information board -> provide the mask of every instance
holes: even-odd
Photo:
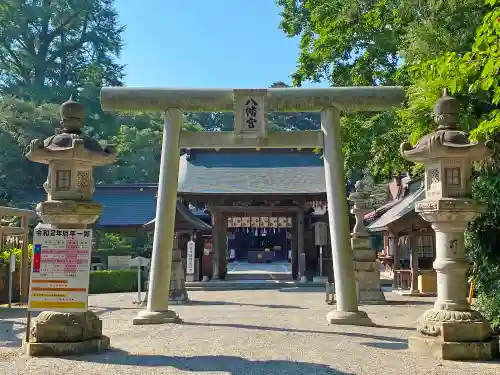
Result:
[[[29,311],[40,311],[47,310],[63,312],[86,312],[88,307],[88,294],[91,258],[92,240],[92,231],[87,229],[45,229],[43,224],[39,224],[34,231],[32,262],[28,307]]]

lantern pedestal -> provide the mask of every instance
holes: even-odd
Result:
[[[473,310],[469,311],[459,311],[441,310],[429,309],[421,316],[417,330],[420,334],[409,337],[408,342],[411,351],[421,356],[447,360],[490,360],[498,357],[499,349],[499,341],[498,337],[492,336],[490,326],[484,317],[478,312]]]
[[[29,342],[24,342],[24,348],[28,356],[59,356],[78,355],[99,352],[108,349],[110,345],[110,339],[106,336],[102,335],[102,322],[93,312],[79,313],[65,313],[49,311],[44,311],[32,322],[32,326],[29,335]]]

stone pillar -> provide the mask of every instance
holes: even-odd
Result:
[[[220,280],[220,258],[222,255],[222,251],[221,246],[222,242],[225,238],[223,232],[225,228],[223,221],[224,221],[224,215],[218,209],[214,208],[212,214],[212,262],[213,270],[212,281],[216,281]]]
[[[169,304],[186,304],[190,302],[187,291],[185,286],[186,276],[186,271],[184,265],[182,261],[182,252],[181,248],[180,241],[176,233],[174,240],[173,250],[172,257],[172,269],[170,285],[169,300]]]
[[[179,139],[183,121],[183,114],[181,110],[176,108],[166,109],[162,145],[157,203],[153,245],[148,288],[148,299],[146,309],[138,313],[137,317],[133,321],[133,325],[171,323],[181,321],[174,311],[168,309],[169,301],[174,231],[176,208],[177,190],[180,155]]]
[[[360,303],[385,303],[386,301],[380,285],[380,266],[376,258],[376,252],[372,247],[372,243],[371,238],[364,224],[364,219],[365,214],[371,211],[368,205],[370,194],[366,191],[362,181],[357,181],[355,185],[355,192],[350,194],[349,199],[353,202],[354,206],[351,211],[354,215],[356,220],[351,237],[351,243],[354,253],[354,268],[356,279],[358,283],[358,298]]]
[[[498,355],[498,337],[494,336],[488,321],[477,311],[471,309],[467,301],[467,271],[469,266],[465,258],[464,234],[469,222],[484,210],[484,206],[471,199],[471,161],[484,160],[490,156],[491,152],[487,144],[481,142],[471,143],[466,133],[461,132],[457,126],[460,108],[459,103],[445,91],[443,97],[439,99],[434,108],[435,120],[438,125],[437,131],[421,138],[413,148],[408,142],[401,145],[401,153],[407,160],[425,164],[426,197],[415,204],[415,210],[427,221],[431,223],[436,235],[436,258],[433,266],[437,273],[437,298],[434,307],[424,312],[417,322],[417,334],[409,338],[409,349],[423,356],[455,360],[479,360],[490,359]]]
[[[327,193],[329,225],[330,230],[337,309],[328,313],[327,321],[332,324],[373,325],[372,321],[365,312],[358,310],[354,266],[353,262],[354,258],[350,242],[350,234],[349,215],[345,185],[344,170],[344,160],[342,152],[342,143],[340,137],[340,111],[333,107],[327,107],[321,111],[321,125],[324,136],[324,167]]]
[[[32,141],[27,150],[26,157],[32,161],[49,165],[47,180],[43,185],[47,194],[47,200],[38,204],[36,210],[44,223],[58,229],[83,229],[97,220],[102,208],[100,204],[92,201],[94,186],[92,171],[93,166],[110,164],[116,157],[115,146],[109,145],[103,149],[98,142],[83,133],[84,107],[71,99],[62,104],[60,111],[61,117],[60,128],[56,130],[56,134],[43,141],[37,139]],[[89,311],[81,313],[48,311],[43,311],[33,320],[26,348],[28,355],[39,356],[73,355],[99,351],[109,347],[109,339],[102,334],[102,323],[95,313]]]
[[[182,251],[180,248],[179,240],[176,233],[174,236],[174,241],[172,255],[171,277],[169,291],[169,304],[188,304],[190,301],[185,285],[186,277],[186,271],[182,261]],[[147,288],[145,297],[139,306],[143,307],[147,307],[148,299],[148,290]]]
[[[303,283],[307,282],[307,278],[305,274],[306,268],[306,262],[304,244],[304,213],[301,208],[297,213],[297,249],[298,255],[299,277],[299,282]]]

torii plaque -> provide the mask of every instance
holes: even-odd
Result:
[[[180,148],[312,148],[319,147],[323,149],[332,253],[337,303],[336,310],[328,313],[327,320],[333,324],[373,325],[365,312],[358,310],[352,251],[350,241],[349,216],[344,176],[344,163],[340,133],[340,111],[379,111],[400,105],[404,99],[403,87],[342,87],[313,89],[293,88],[249,89],[150,89],[115,87],[101,89],[101,104],[104,110],[119,110],[164,111],[165,115],[153,248],[147,306],[134,320],[134,324],[154,324],[178,321],[176,314],[168,308],[168,303],[180,152]],[[267,132],[267,115],[269,111],[280,112],[321,112],[321,131]],[[194,112],[235,111],[234,131],[216,132],[189,132],[181,131],[183,123],[183,111]]]

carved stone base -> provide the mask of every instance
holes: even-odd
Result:
[[[423,356],[436,358],[456,360],[483,360],[495,358],[499,355],[498,342],[498,338],[494,336],[488,321],[479,312],[474,310],[464,311],[457,311],[429,309],[419,318],[417,325],[417,330],[418,334],[409,339],[409,349]]]
[[[499,357],[499,342],[498,338],[491,338],[486,341],[478,342],[445,342],[436,336],[434,338],[422,335],[410,336],[408,340],[409,349],[416,354],[423,357],[447,360],[491,360]]]
[[[144,325],[155,324],[178,323],[182,323],[182,319],[175,312],[171,310],[161,311],[156,311],[152,312],[145,310],[139,312],[137,316],[133,320],[133,325]]]
[[[378,262],[370,260],[370,261],[354,261],[355,276],[358,290],[358,299],[361,304],[385,304],[386,300],[380,285],[380,266]],[[354,254],[360,253],[360,250],[356,250]],[[373,254],[373,250],[369,249],[369,253]]]
[[[387,304],[387,302],[384,293],[380,290],[372,289],[370,290],[360,290],[359,293],[359,303],[364,304]]]
[[[179,298],[169,298],[169,304],[177,305],[181,305],[190,304],[191,302],[191,300],[186,295]]]
[[[344,325],[370,326],[374,326],[374,324],[368,316],[366,312],[362,311],[352,312],[348,312],[333,310],[328,313],[326,318],[329,324]]]
[[[36,357],[55,356],[69,356],[96,353],[109,349],[110,345],[110,339],[106,336],[102,335],[100,338],[77,342],[70,342],[64,343],[60,342],[56,343],[40,342],[23,342],[24,349],[27,355]]]
[[[45,311],[40,313],[38,317],[33,320],[29,336],[29,342],[25,343],[25,347],[28,355],[39,356],[46,356],[69,355],[97,352],[107,349],[109,346],[109,338],[102,335],[102,322],[93,312],[89,311],[85,313],[66,313],[49,311]]]

